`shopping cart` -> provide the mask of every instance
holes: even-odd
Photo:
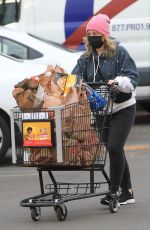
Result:
[[[44,109],[27,109],[21,110],[18,108],[12,108],[11,113],[12,149],[12,159],[13,163],[23,167],[37,167],[40,185],[40,195],[30,197],[21,201],[20,204],[23,207],[29,207],[31,211],[31,217],[34,221],[38,221],[41,216],[41,207],[53,207],[59,221],[65,220],[67,216],[67,208],[65,203],[70,201],[99,196],[109,194],[110,181],[105,170],[105,166],[107,153],[107,142],[103,137],[106,132],[108,136],[111,123],[112,103],[110,89],[106,83],[98,84],[87,84],[93,87],[106,103],[98,108],[93,106],[96,99],[84,100],[77,103],[64,106],[59,106],[54,108]],[[89,171],[89,182],[80,183],[57,182],[53,172],[55,171]],[[118,208],[117,196],[111,195],[109,203],[109,208],[112,213],[116,213]],[[96,171],[101,172],[105,181],[95,182],[94,173]],[[47,172],[51,180],[51,183],[44,185],[43,172]],[[101,191],[101,187],[107,185],[108,185],[108,191]],[[21,136],[21,142],[17,145],[15,139],[17,139]],[[91,90],[91,88],[85,84],[84,86]]]

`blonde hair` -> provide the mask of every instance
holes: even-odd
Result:
[[[102,40],[103,38],[104,43],[101,49],[101,54],[102,54],[107,57],[109,58],[110,56],[110,58],[114,56],[116,52],[116,45],[114,41],[110,38],[106,37],[107,36],[102,35]],[[86,48],[85,54],[86,56],[90,56],[92,53],[92,48],[88,41],[88,37],[86,37],[88,36],[84,37],[85,48]]]

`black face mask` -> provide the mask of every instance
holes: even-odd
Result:
[[[102,40],[102,36],[88,36],[88,39],[89,43],[92,47],[92,48],[96,49],[97,48],[103,47],[102,46],[104,42]]]

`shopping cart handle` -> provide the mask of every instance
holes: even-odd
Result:
[[[117,81],[115,82],[111,85],[108,84],[108,80],[106,80],[102,82],[88,82],[84,83],[83,81],[83,85],[85,86],[88,86],[94,89],[97,89],[101,86],[107,86],[111,88],[115,87],[113,86],[118,86],[118,82]]]
[[[101,82],[86,82],[86,84],[92,87],[93,85],[93,87],[97,86],[97,87],[105,85],[106,86],[108,86],[108,82],[107,84],[108,81],[105,81]]]
[[[85,87],[90,89],[90,88],[94,90],[96,89],[96,90],[100,88],[100,86],[108,86],[107,82],[84,82],[81,84]]]

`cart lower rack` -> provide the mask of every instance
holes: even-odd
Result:
[[[22,110],[15,108],[11,110],[12,151],[12,159],[14,164],[23,167],[36,167],[39,175],[40,187],[40,194],[36,196],[30,197],[23,200],[19,203],[23,207],[29,207],[31,211],[31,216],[34,221],[38,221],[41,216],[41,207],[53,207],[59,221],[65,220],[67,216],[67,208],[65,202],[104,195],[109,194],[109,188],[110,182],[105,170],[108,137],[111,121],[112,102],[110,98],[109,90],[106,86],[102,88],[99,88],[98,94],[103,97],[107,103],[98,109],[94,109],[97,102],[86,100],[78,103],[47,109],[28,109]],[[53,173],[55,171],[89,171],[89,182],[80,183],[57,182]],[[110,197],[109,206],[110,211],[114,213],[117,212],[118,206],[117,196],[113,193]],[[94,172],[101,172],[105,181],[97,182],[94,181]],[[51,180],[51,184],[44,185],[43,172],[47,172]],[[106,184],[108,187],[108,191],[101,191],[101,187]]]

